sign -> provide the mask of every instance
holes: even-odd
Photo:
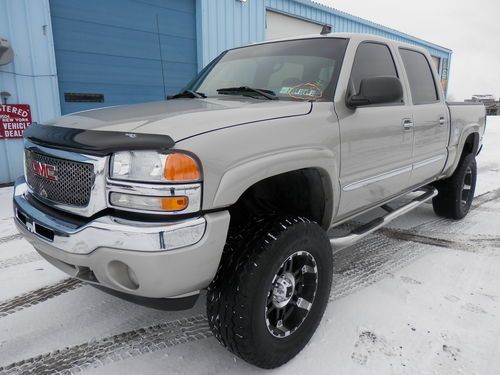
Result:
[[[0,139],[9,139],[22,138],[25,129],[32,123],[31,110],[29,105],[23,104],[0,104]]]

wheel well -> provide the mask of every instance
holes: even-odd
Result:
[[[246,222],[255,216],[273,214],[285,215],[290,214],[304,216],[316,222],[325,228],[329,227],[331,214],[332,200],[331,185],[327,176],[319,170],[313,168],[292,171],[267,178],[258,182],[246,190],[230,209],[231,219],[231,226]]]
[[[477,154],[478,150],[479,142],[479,134],[477,133],[471,133],[467,138],[464,144],[464,146],[462,152],[461,159],[463,159],[466,155],[471,154]]]

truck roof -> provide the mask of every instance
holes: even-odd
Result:
[[[363,41],[366,40],[383,42],[389,44],[391,44],[397,47],[404,47],[409,48],[420,51],[427,54],[429,53],[428,50],[420,46],[410,44],[397,41],[383,37],[371,34],[361,33],[355,33],[351,32],[349,33],[333,32],[325,35],[319,34],[313,34],[303,35],[292,37],[269,40],[253,43],[250,45],[257,45],[278,42],[297,40],[305,39],[322,38],[343,38],[353,40]]]

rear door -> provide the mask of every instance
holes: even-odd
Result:
[[[417,185],[431,179],[441,173],[445,165],[447,153],[447,147],[450,131],[450,122],[448,110],[438,86],[435,73],[432,69],[432,63],[426,55],[421,52],[412,49],[400,48],[400,53],[410,88],[414,129],[413,170],[411,176],[411,185]]]
[[[341,167],[340,178],[342,194],[338,215],[350,214],[375,204],[403,191],[408,187],[411,170],[412,158],[413,130],[411,126],[411,109],[404,100],[388,104],[359,107],[354,110],[345,107],[345,103],[337,103],[337,113],[339,117],[341,140]],[[396,64],[394,56],[397,52],[384,43],[376,42],[362,42],[357,48],[350,77],[350,92],[358,93],[362,78],[388,76],[401,77],[402,75]]]

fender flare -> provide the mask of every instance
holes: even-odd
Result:
[[[313,168],[319,171],[323,178],[327,206],[325,212],[329,213],[325,216],[325,220],[329,225],[334,212],[337,210],[340,196],[340,186],[338,180],[339,167],[334,153],[328,149],[318,148],[307,148],[290,150],[264,155],[255,159],[246,160],[237,164],[225,172],[221,179],[213,200],[213,207],[225,207],[230,206],[237,202],[244,192],[257,183],[267,178],[288,172],[302,169]]]
[[[479,148],[480,138],[480,124],[472,124],[463,129],[463,130],[458,141],[454,145],[453,138],[453,133],[451,136],[451,146],[449,149],[449,154],[453,162],[447,165],[445,173],[447,177],[451,176],[457,168],[462,156],[466,141],[471,134],[475,134],[475,140],[473,149],[473,153],[477,153]],[[457,131],[458,129],[452,130]]]

